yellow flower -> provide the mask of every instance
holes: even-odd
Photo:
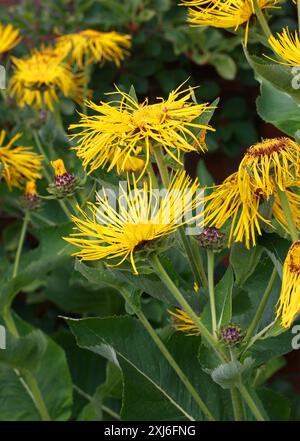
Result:
[[[65,167],[64,162],[62,159],[58,159],[56,160],[51,161],[51,164],[54,170],[55,176],[61,177],[62,176],[68,173]]]
[[[247,44],[250,20],[255,14],[253,5],[251,0],[183,0],[183,5],[189,6],[189,21],[192,25],[199,26],[210,26],[220,28],[237,30],[241,25],[245,24],[245,44]],[[280,2],[277,0],[258,0],[258,4],[261,9],[267,9],[274,8]]]
[[[57,40],[57,49],[66,55],[70,54],[71,61],[75,62],[81,70],[86,63],[95,63],[105,61],[113,61],[118,67],[121,61],[130,53],[128,51],[131,47],[131,36],[122,34],[115,32],[101,32],[91,29],[87,29],[76,33],[61,36]]]
[[[173,325],[177,331],[188,333],[187,335],[190,336],[194,335],[198,335],[200,334],[199,330],[192,320],[186,312],[178,308],[176,308],[176,312],[175,312],[168,310],[169,313],[172,317],[173,321]]]
[[[41,178],[41,164],[43,157],[34,153],[31,147],[17,147],[13,148],[13,144],[23,135],[17,134],[9,141],[7,145],[4,145],[4,141],[6,135],[4,129],[0,133],[0,164],[3,168],[2,175],[9,188],[16,187],[21,188],[26,180],[35,180]]]
[[[82,249],[74,254],[84,260],[94,260],[105,259],[119,261],[110,266],[120,265],[125,259],[129,258],[135,274],[138,273],[135,261],[135,254],[154,241],[168,236],[181,226],[191,221],[184,214],[189,214],[201,204],[201,198],[199,194],[199,187],[197,181],[192,182],[185,172],[177,172],[172,179],[169,187],[163,196],[159,196],[153,189],[151,181],[144,181],[142,188],[138,189],[136,179],[132,175],[132,179],[128,179],[128,192],[122,186],[120,189],[121,193],[117,199],[118,207],[118,212],[114,204],[110,204],[109,199],[104,189],[103,196],[98,195],[98,201],[97,205],[89,203],[89,214],[81,210],[82,218],[73,216],[72,220],[76,224],[75,233],[65,240]],[[198,219],[200,215],[196,214],[193,219]],[[132,181],[134,190],[130,191]]]
[[[22,39],[22,38],[18,29],[14,28],[11,24],[5,25],[1,25],[0,23],[0,54],[8,51],[16,46]]]
[[[238,177],[240,192],[243,201],[247,202],[247,198],[251,199],[253,190],[259,190],[265,199],[269,199],[277,186],[283,191],[294,181],[299,180],[300,162],[300,145],[288,138],[283,137],[281,138],[267,139],[250,147],[247,151],[239,166]]]
[[[92,116],[81,115],[81,121],[77,124],[73,124],[70,129],[79,128],[80,132],[74,135],[72,139],[79,137],[80,141],[76,149],[77,155],[82,161],[85,169],[89,166],[89,173],[101,167],[108,166],[108,172],[118,163],[121,171],[125,169],[126,162],[130,156],[136,156],[142,150],[145,156],[145,163],[143,173],[149,162],[149,158],[153,147],[157,144],[161,145],[166,153],[179,163],[181,154],[186,152],[203,150],[203,142],[193,133],[192,129],[212,129],[196,121],[199,116],[210,109],[207,104],[197,104],[192,101],[192,89],[181,90],[181,86],[169,94],[167,100],[162,99],[154,104],[149,104],[147,99],[141,104],[127,94],[117,89],[117,93],[121,95],[121,99],[109,103],[101,102],[99,106],[89,101],[88,105],[96,114]]]
[[[122,158],[117,161],[115,165],[118,174],[127,173],[134,173],[143,170],[145,165],[145,161],[140,158],[132,156],[128,156],[127,160],[124,162]]]
[[[61,55],[51,48],[47,48],[40,51],[33,51],[29,57],[22,59],[12,57],[12,59],[15,69],[9,85],[9,91],[11,95],[16,97],[17,102],[20,107],[27,105],[40,109],[46,106],[52,111],[54,110],[54,105],[58,100],[58,92],[60,92],[66,97],[79,101],[82,96],[84,77],[82,74],[74,74],[68,64],[64,62]]]
[[[25,195],[28,196],[37,196],[37,194],[36,181],[32,180],[31,181],[27,181],[25,187]]]
[[[277,306],[277,318],[281,318],[281,325],[285,328],[289,328],[300,311],[300,241],[296,241],[291,247],[286,258],[283,269],[283,276],[280,297]]]
[[[226,222],[230,220],[231,226],[228,241],[229,246],[233,241],[238,242],[244,242],[247,248],[256,244],[256,234],[261,235],[261,224],[270,225],[270,221],[264,218],[259,211],[259,207],[261,200],[261,195],[259,189],[252,188],[252,192],[249,192],[252,198],[248,197],[246,202],[243,203],[240,192],[240,187],[238,179],[238,173],[234,173],[227,178],[221,185],[216,186],[211,194],[205,197],[205,202],[204,221],[207,226],[214,226],[219,229],[223,227]]]
[[[281,64],[292,66],[300,66],[300,42],[298,30],[292,33],[287,29],[283,29],[282,33],[277,33],[277,38],[274,36],[270,36],[269,43],[273,50],[282,60],[281,62],[275,59],[271,58],[274,61]]]

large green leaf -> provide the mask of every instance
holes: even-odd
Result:
[[[296,103],[290,95],[277,89],[268,81],[264,80],[261,85],[261,94],[257,99],[257,110],[260,117],[265,121],[272,124],[283,132],[292,137],[299,137],[300,115],[299,108],[299,104]]]
[[[29,368],[35,367],[33,373],[36,379],[46,406],[52,420],[68,420],[71,414],[72,399],[73,391],[71,379],[64,351],[48,337],[44,336],[46,341],[46,345],[43,351],[39,351],[39,360],[34,356],[34,366],[27,363],[25,366]],[[12,420],[21,421],[29,420],[36,421],[40,420],[40,416],[31,397],[19,378],[15,370],[2,361],[0,361],[0,421]],[[31,335],[38,333],[28,324],[15,317],[16,324],[19,332],[23,339],[29,341]],[[20,352],[16,356],[16,358],[20,357]]]
[[[233,268],[237,285],[242,285],[251,275],[254,271],[260,260],[263,250],[261,247],[253,247],[248,250],[242,243],[234,243],[231,249],[230,262]]]
[[[12,278],[11,273],[12,269],[6,272],[2,279],[0,287],[0,312],[10,304],[17,293],[28,285],[34,280],[38,279],[49,272],[54,268],[60,265],[69,255],[70,251],[67,244],[63,241],[62,236],[66,235],[70,230],[70,224],[57,227],[50,227],[39,230],[40,244],[38,248],[23,254],[20,264],[20,271],[16,278]]]
[[[124,378],[125,394],[122,413],[123,418],[130,419],[184,419],[203,419],[201,412],[183,385],[142,326],[137,320],[131,317],[101,318],[76,320],[66,319],[80,346],[103,355],[103,346],[113,348],[115,356],[110,352],[109,357],[120,365]],[[217,418],[220,412],[217,396],[217,387],[213,385],[208,376],[199,369],[197,357],[199,342],[197,337],[188,339],[184,336],[180,336],[170,343],[170,350],[179,357],[178,363],[182,364],[182,368],[201,395],[209,401],[208,405]],[[141,405],[137,405],[137,399],[142,400]],[[144,391],[148,401],[144,402]]]

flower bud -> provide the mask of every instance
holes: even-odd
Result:
[[[233,324],[229,324],[221,328],[219,335],[219,339],[225,344],[229,346],[234,346],[240,343],[244,337],[244,333],[241,328],[237,325]]]
[[[25,210],[33,210],[37,209],[40,205],[40,200],[37,191],[36,186],[36,182],[34,181],[27,181],[25,189],[24,194],[21,199],[21,204]]]
[[[48,189],[47,189],[49,193],[53,194],[59,199],[70,196],[72,196],[78,187],[78,179],[72,174],[67,171],[65,167],[64,163],[62,159],[58,159],[51,162],[55,174],[54,183],[49,185]]]
[[[226,245],[226,235],[216,228],[206,227],[208,228],[204,228],[203,232],[197,237],[199,243],[201,247],[217,252],[222,250]]]

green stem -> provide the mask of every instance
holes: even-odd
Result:
[[[272,34],[266,19],[258,3],[258,0],[253,0],[253,4],[255,12],[255,14],[266,37],[268,41]]]
[[[184,248],[190,264],[193,273],[198,286],[201,286],[202,282],[202,274],[198,265],[197,265],[189,237],[185,233],[184,228],[179,228],[179,233],[182,244]],[[161,147],[157,145],[154,149],[154,154],[159,170],[162,182],[165,187],[168,188],[170,182],[167,168],[165,162]]]
[[[51,421],[49,414],[44,401],[37,382],[35,378],[31,372],[27,371],[24,372],[20,371],[20,375],[21,374],[29,389],[32,395],[32,398],[38,411],[39,411],[41,417],[43,421]]]
[[[26,211],[23,221],[21,232],[19,239],[14,265],[13,270],[13,276],[11,277],[15,278],[16,277],[18,272],[21,254],[24,242],[27,229],[29,221],[30,221],[30,215],[29,211]]]
[[[218,343],[203,324],[200,319],[197,315],[193,310],[180,291],[171,279],[163,267],[157,255],[152,254],[149,258],[153,268],[157,273],[163,282],[169,290],[173,295],[176,300],[183,310],[187,313],[194,323],[198,328],[202,336],[212,348],[222,363],[227,363],[227,358],[218,346]]]
[[[212,327],[212,331],[214,336],[217,337],[217,327],[216,308],[215,303],[214,282],[214,255],[213,251],[207,249],[208,274],[208,285],[209,293],[210,307],[211,313]]]
[[[169,363],[195,401],[198,405],[200,409],[209,421],[215,421],[215,419],[198,393],[183,372],[175,360],[153,328],[145,316],[142,311],[134,307],[134,305],[130,302],[130,298],[124,288],[121,292],[126,302],[127,301],[135,312],[137,316],[152,339],[163,355]],[[186,416],[191,420],[193,420],[190,416]]]
[[[300,0],[297,0],[297,12],[298,22],[298,26],[299,36],[300,34]]]
[[[203,284],[204,285],[203,281],[203,277],[201,271],[200,272],[200,267],[197,263],[193,250],[190,239],[185,233],[185,232],[184,228],[180,227],[178,230],[180,238],[188,258],[194,277],[199,287]]]
[[[239,392],[237,388],[236,387],[232,387],[230,390],[231,398],[233,409],[235,421],[244,421],[243,406]]]
[[[197,240],[196,240],[192,238],[190,240],[194,258],[195,265],[197,266],[197,273],[201,279],[203,287],[205,288],[208,286],[208,282],[206,274],[204,269],[202,257],[201,255],[199,246]]]
[[[159,188],[159,187],[156,175],[151,162],[149,162],[149,164],[147,168],[148,173],[150,180],[151,178],[152,184],[153,184],[155,188]]]
[[[274,268],[271,275],[270,279],[264,293],[261,301],[254,317],[249,327],[245,337],[245,342],[248,342],[252,336],[258,325],[260,321],[271,293],[273,288],[277,273],[276,268]]]
[[[258,421],[266,421],[257,407],[253,399],[246,388],[242,383],[243,382],[239,382],[239,390],[243,398],[253,414]]]
[[[292,241],[294,242],[298,241],[298,233],[297,228],[295,223],[287,196],[286,192],[282,190],[277,186],[277,193],[279,197],[282,207],[287,223]]]
[[[243,403],[238,389],[234,386],[233,385],[230,390],[233,409],[235,421],[244,421],[245,419]],[[229,348],[229,350],[231,361],[236,361],[236,355],[233,348]]]
[[[154,154],[158,167],[163,184],[167,189],[168,187],[170,182],[167,168],[165,164],[165,162],[161,147],[160,146],[156,146],[153,150],[154,150]]]
[[[48,161],[48,157],[41,143],[37,132],[34,129],[33,134],[33,136],[37,147],[41,155],[43,155]],[[59,199],[57,199],[57,201],[68,218],[70,218],[71,214],[67,206],[63,200]],[[53,179],[52,178],[46,167],[44,169],[44,173],[48,184],[52,184]]]
[[[24,385],[26,389],[31,397],[43,421],[50,421],[50,417],[42,396],[39,387],[35,378],[31,372],[15,369],[15,371],[20,380]],[[10,309],[6,309],[3,313],[3,319],[7,328],[11,334],[15,336],[15,337],[19,337],[19,334],[10,311]]]

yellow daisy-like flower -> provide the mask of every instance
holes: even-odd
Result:
[[[281,61],[271,58],[274,61],[281,64],[292,66],[300,66],[300,42],[298,30],[293,32],[295,33],[291,33],[288,28],[284,28],[282,33],[277,33],[277,36],[270,36],[269,43],[273,50],[282,60]]]
[[[253,4],[251,0],[183,0],[182,4],[189,7],[189,21],[192,25],[199,26],[209,26],[226,29],[234,29],[235,31],[242,25],[246,24],[245,33],[245,44],[247,44],[250,20],[255,14]],[[268,9],[276,7],[279,2],[278,0],[258,0],[258,4],[261,9]]]
[[[247,200],[252,198],[253,189],[259,189],[263,196],[267,199],[273,194],[277,185],[283,191],[292,184],[290,183],[299,180],[300,174],[300,146],[294,141],[285,137],[280,138],[267,139],[250,147],[247,151],[239,166],[238,175],[240,193],[243,201],[247,202]]]
[[[238,178],[238,173],[234,173],[227,178],[221,185],[216,186],[211,194],[205,197],[205,204],[204,219],[207,226],[214,227],[221,229],[228,220],[231,220],[231,226],[228,241],[229,246],[233,241],[238,242],[244,242],[247,248],[256,244],[256,234],[262,235],[261,224],[270,225],[270,221],[264,218],[259,211],[259,207],[261,202],[261,195],[258,188],[256,192],[252,187],[251,200],[248,196],[247,202],[243,203],[240,192],[240,188]]]
[[[176,308],[176,312],[175,312],[168,310],[168,312],[172,317],[172,323],[176,330],[177,331],[187,333],[188,336],[198,335],[200,334],[199,330],[192,320],[186,312],[178,308]]]
[[[289,251],[284,264],[283,273],[282,285],[280,297],[277,306],[277,318],[281,318],[281,325],[285,328],[289,328],[297,316],[300,312],[300,241],[296,241],[291,247]]]
[[[75,148],[78,156],[82,161],[84,168],[90,167],[89,173],[101,167],[108,166],[108,172],[118,163],[121,171],[125,169],[126,162],[130,156],[136,156],[142,150],[145,157],[144,171],[147,166],[152,149],[157,144],[161,145],[166,153],[176,161],[180,163],[181,154],[186,152],[204,150],[203,142],[194,134],[193,129],[213,129],[196,121],[199,116],[212,108],[205,104],[197,104],[191,100],[193,89],[181,90],[181,86],[175,90],[171,92],[166,100],[162,99],[154,104],[149,104],[147,99],[141,104],[129,95],[117,89],[117,92],[122,98],[108,103],[102,102],[98,105],[88,101],[88,107],[97,113],[93,116],[81,115],[81,121],[77,124],[73,124],[70,128],[80,129],[80,132],[72,136],[72,139],[80,138],[79,145]]]
[[[78,101],[82,95],[84,80],[83,74],[74,74],[68,64],[63,61],[62,56],[57,53],[57,51],[51,48],[47,48],[40,51],[33,51],[29,57],[22,59],[11,57],[15,68],[14,73],[9,84],[9,91],[11,95],[16,97],[17,102],[20,107],[27,105],[40,109],[46,106],[52,111],[54,110],[54,105],[58,100],[58,93],[61,92],[64,96]]]
[[[118,67],[127,54],[128,56],[131,46],[131,36],[122,34],[115,32],[101,32],[91,29],[87,29],[76,33],[61,36],[57,40],[57,49],[66,55],[70,53],[70,58],[81,70],[87,62],[89,64],[105,61],[113,61]]]
[[[0,54],[8,51],[15,47],[22,39],[20,35],[20,31],[12,26],[11,24],[5,25],[1,25],[0,23]]]
[[[74,254],[84,260],[114,259],[120,261],[111,266],[120,265],[125,259],[129,258],[135,274],[138,274],[135,259],[135,254],[154,241],[167,236],[176,231],[179,227],[193,221],[187,218],[201,203],[201,193],[197,181],[192,182],[185,172],[177,172],[172,179],[169,187],[162,196],[157,194],[150,181],[144,181],[142,188],[138,189],[136,179],[132,175],[132,179],[128,179],[128,191],[122,187],[120,189],[121,193],[117,199],[118,212],[109,199],[103,189],[103,196],[98,195],[98,201],[97,205],[89,203],[90,214],[81,210],[82,218],[73,216],[72,220],[76,226],[76,232],[65,240],[82,249]],[[203,214],[194,215],[193,220],[197,219]],[[131,183],[134,189],[130,191]]]
[[[6,135],[5,131],[3,129],[0,133],[0,164],[3,168],[2,175],[9,188],[16,187],[21,188],[27,180],[33,181],[41,178],[41,164],[43,157],[34,153],[31,147],[22,147],[24,146],[13,147],[13,145],[23,134],[17,134],[4,146],[4,142]]]

